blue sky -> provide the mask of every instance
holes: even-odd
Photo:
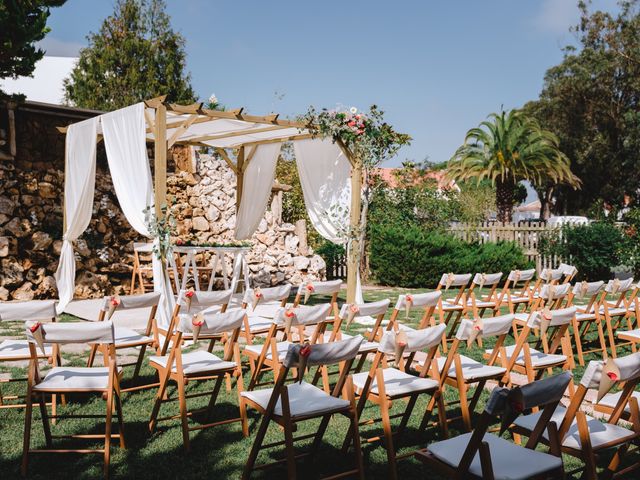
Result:
[[[222,103],[232,108],[243,106],[251,113],[264,114],[274,111],[291,116],[304,112],[311,103],[317,107],[354,106],[362,109],[375,102],[387,112],[388,120],[399,130],[410,134],[415,140],[388,164],[393,167],[406,159],[440,162],[448,159],[463,140],[465,132],[503,105],[507,108],[519,107],[538,96],[546,69],[562,61],[562,46],[575,42],[568,28],[578,22],[576,0],[528,0],[350,1],[327,0],[311,2],[261,1],[166,0],[173,27],[185,36],[189,68],[196,93],[204,100],[214,92]],[[52,31],[42,44],[49,55],[74,56],[86,43],[87,33],[98,30],[103,19],[113,11],[113,0],[68,0],[64,7],[53,9],[49,22]],[[595,1],[595,7],[613,8],[613,0]]]

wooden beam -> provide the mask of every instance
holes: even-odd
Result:
[[[163,95],[144,101],[144,102],[146,106],[152,108],[156,108],[161,105],[164,105],[167,95]]]
[[[282,143],[290,141],[301,140],[307,139],[314,138],[314,134],[301,134],[273,139],[252,142],[248,142],[240,144],[237,144],[225,147],[226,148],[238,148],[241,146],[248,146],[268,144],[275,143]]]
[[[145,119],[147,127],[147,132],[153,132],[154,126],[154,121],[146,107],[145,106],[144,113]]]
[[[157,219],[161,219],[162,213],[161,208],[166,203],[167,181],[167,152],[166,129],[166,109],[163,103],[160,102],[155,109],[155,127],[154,138],[155,142],[154,159],[154,170],[155,196],[154,200],[155,204],[155,210]]]
[[[360,223],[361,207],[361,194],[363,170],[361,160],[353,157],[352,161],[351,178],[350,226],[350,234],[352,235],[350,247],[347,253],[347,303],[355,303],[357,281],[361,255],[360,254],[360,236],[356,229]]]
[[[170,111],[174,111],[180,113],[187,113],[194,114],[199,112],[202,108],[203,102],[198,102],[188,105],[169,104]]]
[[[279,183],[276,179],[273,184],[271,190],[273,192],[287,192],[292,190],[292,185],[284,184]]]
[[[182,123],[173,133],[169,139],[167,143],[167,148],[171,148],[176,141],[183,133],[187,131],[190,126],[200,117],[196,114],[190,116],[185,120]]]
[[[236,193],[236,214],[239,210],[242,197],[244,177],[244,167],[245,151],[245,147],[241,146],[238,153],[237,158],[237,173],[236,180],[237,184]]]
[[[245,172],[249,164],[253,158],[257,150],[258,146],[254,145],[249,152],[249,153],[246,158],[243,165],[242,170],[243,174]]]
[[[354,160],[354,156],[350,149],[345,145],[342,139],[338,137],[336,142],[339,146],[350,163],[352,167],[353,169],[355,165]]]
[[[263,133],[278,130],[291,128],[292,127],[280,126],[270,126],[256,129],[249,129],[241,131],[234,131],[230,133],[225,133],[213,135],[206,135],[185,139],[187,141],[197,141],[202,142],[220,139],[232,138],[235,137],[253,134]]]
[[[238,170],[236,166],[223,148],[218,148],[218,146],[215,150],[225,161],[227,164],[237,176]]]

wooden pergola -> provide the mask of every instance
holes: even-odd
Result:
[[[314,138],[314,125],[288,120],[280,119],[278,114],[260,116],[245,114],[242,108],[234,110],[222,111],[204,108],[202,103],[187,105],[174,104],[166,102],[166,95],[145,101],[145,116],[147,127],[147,142],[154,142],[154,186],[156,215],[161,216],[161,205],[166,204],[167,188],[167,151],[175,145],[196,146],[211,148],[226,162],[236,175],[237,186],[236,207],[239,208],[244,182],[244,172],[252,160],[258,145],[273,143],[280,143]],[[351,183],[350,226],[355,227],[360,223],[362,175],[362,163],[342,142],[338,141],[340,147],[351,165]],[[347,289],[347,301],[351,302],[355,301],[357,270],[359,266],[359,254],[349,254],[348,258]],[[351,243],[351,252],[359,252],[358,239],[354,238]],[[59,128],[61,132],[66,132],[66,128]]]

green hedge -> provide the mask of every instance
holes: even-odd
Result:
[[[443,273],[453,272],[458,273],[471,273],[482,272],[491,273],[501,271],[506,274],[513,269],[524,269],[530,266],[521,248],[511,242],[504,242],[481,244],[470,244],[462,241],[449,234],[435,230],[429,231],[415,227],[400,227],[377,225],[371,227],[370,248],[370,268],[377,282],[385,285],[407,287],[434,288]]]

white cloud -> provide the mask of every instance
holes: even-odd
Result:
[[[568,33],[569,28],[577,24],[579,17],[579,12],[576,0],[544,0],[540,10],[533,20],[535,26],[542,30],[553,34],[560,35]]]
[[[78,57],[81,48],[86,47],[83,44],[61,40],[47,35],[42,41],[38,42],[37,46],[45,51],[47,56],[66,57]]]

